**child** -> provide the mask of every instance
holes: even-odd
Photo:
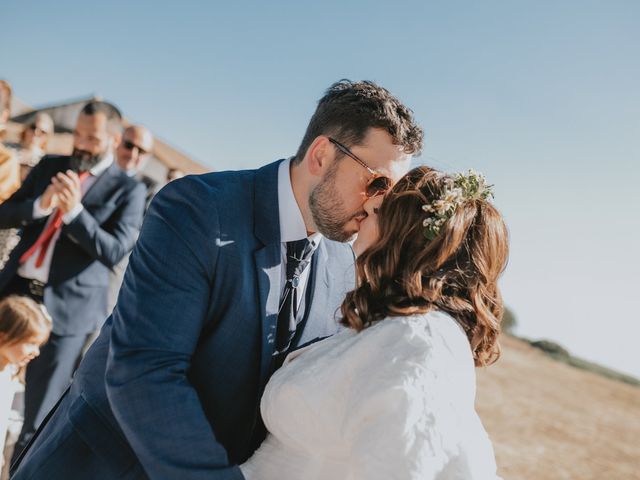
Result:
[[[51,320],[44,307],[29,298],[15,295],[11,295],[0,301],[0,469],[2,469],[4,448],[12,403],[18,384],[18,378],[20,371],[34,358],[39,355],[39,347],[47,341],[51,328]],[[8,465],[4,466],[8,469]]]

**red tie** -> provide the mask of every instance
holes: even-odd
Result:
[[[25,263],[41,246],[41,249],[35,263],[36,268],[40,268],[44,261],[48,248],[55,233],[61,228],[63,223],[62,219],[63,215],[61,211],[58,208],[55,212],[53,217],[47,225],[36,241],[19,259],[20,264]],[[83,172],[79,174],[81,184],[90,174],[89,172]]]

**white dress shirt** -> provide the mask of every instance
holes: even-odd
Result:
[[[307,238],[317,246],[322,239],[322,235],[318,232],[308,236],[302,214],[295,198],[291,182],[290,169],[291,159],[286,159],[279,165],[278,176],[278,191],[279,213],[280,234],[282,245],[281,251],[282,253],[283,265],[286,265],[286,242],[295,241]],[[299,276],[300,281],[299,286],[301,294],[297,297],[299,307],[305,291],[309,276],[311,262]],[[286,282],[286,268],[281,268],[281,284],[280,297],[282,297]]]
[[[55,247],[61,233],[61,228],[54,233],[41,266],[37,268],[36,263],[40,250],[36,251],[26,262],[19,267],[17,272],[20,277],[37,280],[46,284],[48,281],[52,258]],[[90,170],[90,175],[82,182],[81,186],[82,196],[92,187],[100,175],[110,167],[114,160],[113,153],[108,153],[103,159]],[[51,216],[44,228],[51,222],[53,218],[52,214],[55,209],[50,209],[46,210],[41,207],[41,197],[38,197],[34,203],[33,212],[34,219],[42,218],[46,216]],[[84,209],[82,203],[78,203],[73,209],[62,216],[63,223],[68,224],[72,222]]]

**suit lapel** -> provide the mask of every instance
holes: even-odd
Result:
[[[262,330],[262,346],[260,372],[260,388],[264,387],[271,373],[272,357],[276,335],[277,321],[280,291],[282,261],[279,218],[278,187],[277,183],[279,162],[275,162],[257,170],[254,191],[254,212],[255,218],[254,233],[264,246],[254,253],[259,299],[259,308]]]
[[[97,178],[83,197],[82,203],[91,205],[92,204],[101,203],[105,202],[104,193],[110,191],[114,184],[118,183],[118,177],[120,172],[119,168],[114,162],[100,175]]]
[[[261,375],[261,386],[265,385],[271,370],[272,357],[276,335],[277,321],[280,291],[281,260],[280,247],[278,244],[274,245],[268,245],[254,253],[259,296],[259,309],[261,317],[262,334]]]

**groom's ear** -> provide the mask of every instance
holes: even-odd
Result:
[[[326,136],[320,136],[316,137],[309,147],[305,156],[307,161],[307,167],[310,174],[314,176],[322,177],[325,173],[329,166],[335,159],[335,153],[332,145]]]

